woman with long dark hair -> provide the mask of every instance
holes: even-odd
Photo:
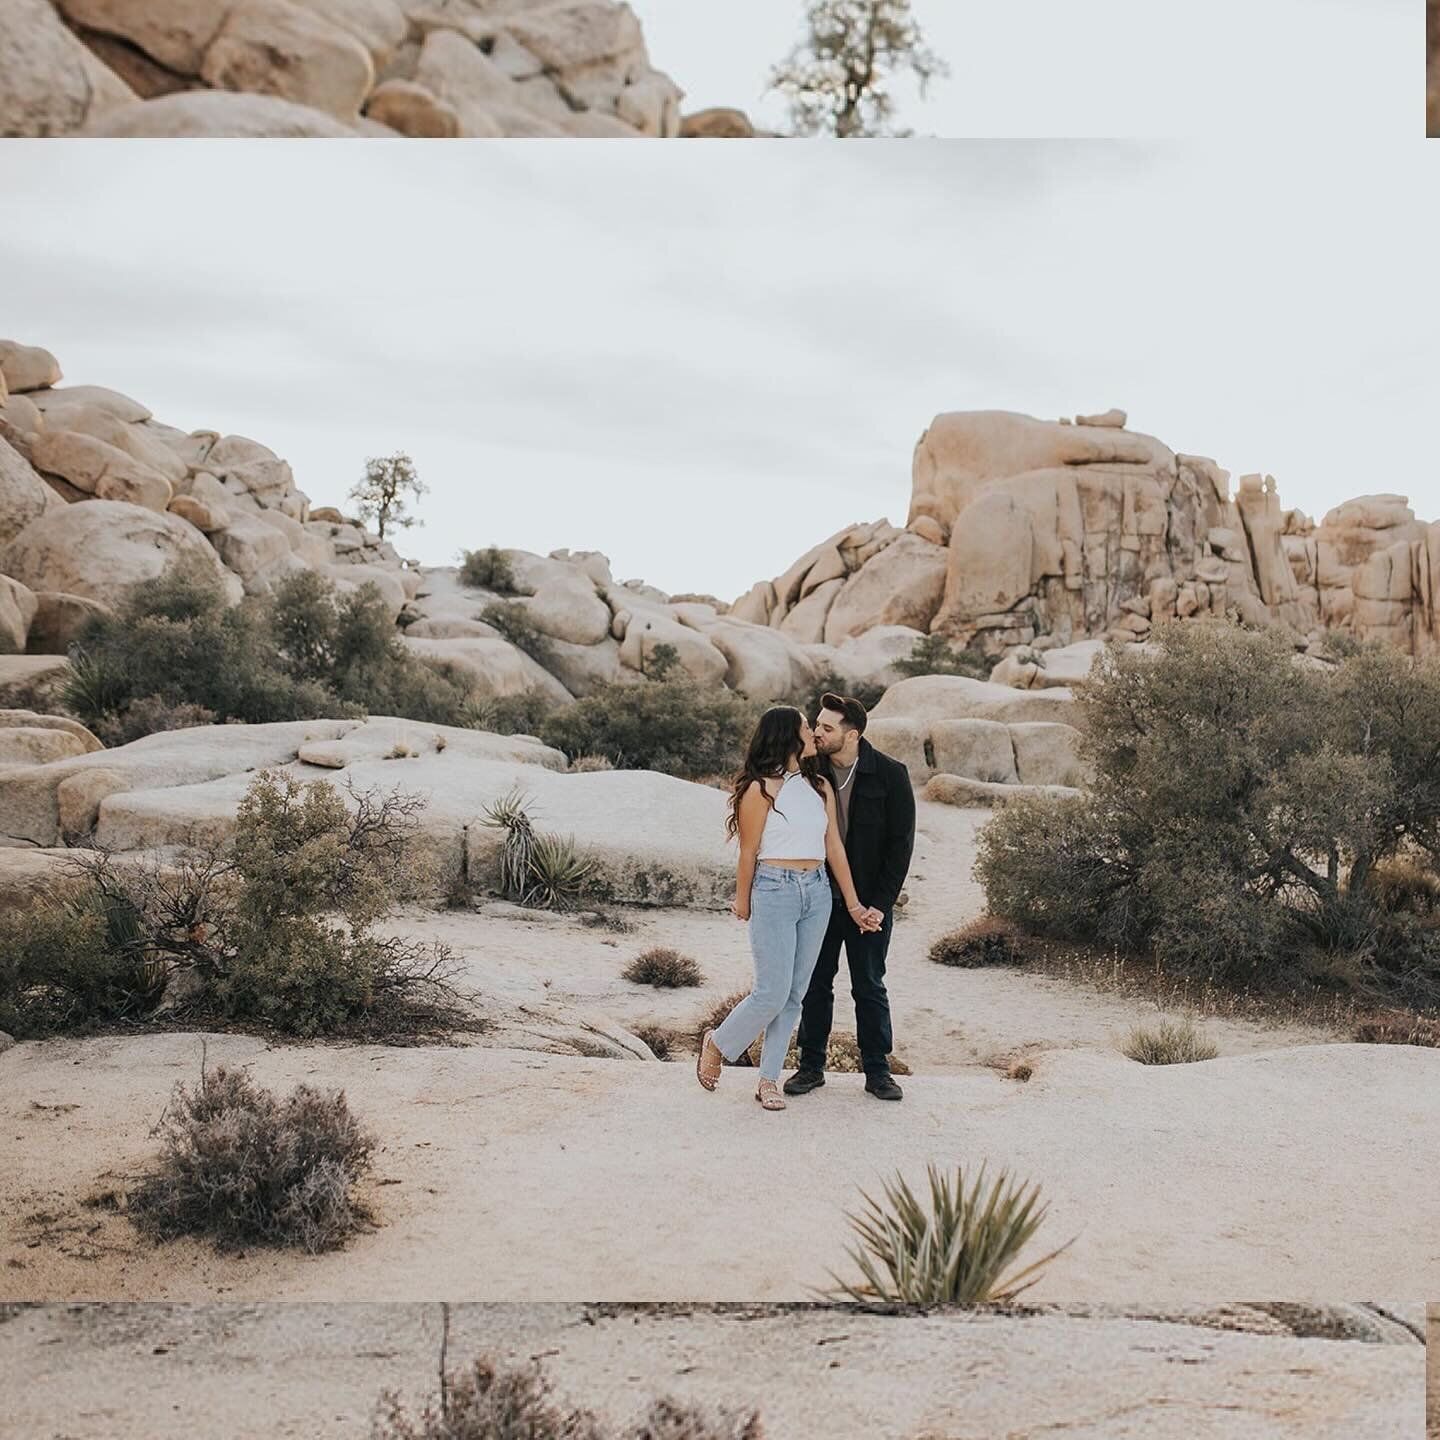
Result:
[[[763,1031],[757,1100],[769,1111],[786,1108],[777,1081],[831,915],[832,893],[824,867],[827,861],[853,918],[862,930],[878,929],[881,920],[856,895],[837,818],[835,798],[829,781],[816,772],[814,734],[801,710],[782,704],[765,710],[752,734],[743,764],[734,777],[726,826],[726,838],[738,838],[740,851],[733,914],[747,923],[756,976],[752,990],[717,1028],[704,1030],[696,1076],[707,1091],[716,1089],[724,1060],[736,1061]]]

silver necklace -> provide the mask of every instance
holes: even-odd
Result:
[[[843,782],[839,782],[836,787],[838,793],[843,791],[850,783],[853,779],[855,772],[858,767],[858,755],[856,760],[852,763],[848,774]]]

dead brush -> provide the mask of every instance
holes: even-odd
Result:
[[[929,947],[928,956],[933,962],[949,966],[968,967],[1010,966],[1023,964],[1025,959],[1021,946],[1021,932],[1014,924],[988,916],[983,916],[940,937]]]
[[[1187,1015],[1179,1021],[1163,1020],[1153,1026],[1135,1025],[1120,1048],[1129,1058],[1145,1065],[1161,1065],[1198,1062],[1217,1058],[1218,1046],[1198,1029],[1193,1016]]]
[[[203,1074],[195,1090],[178,1084],[157,1128],[164,1144],[158,1168],[130,1194],[126,1210],[141,1232],[159,1240],[192,1234],[210,1239],[219,1250],[238,1250],[250,1244],[296,1246],[312,1253],[338,1247],[369,1218],[350,1193],[357,1180],[369,1169],[375,1142],[350,1112],[343,1090],[326,1093],[301,1083],[284,1099],[256,1085],[244,1071],[220,1066]]]
[[[697,962],[691,957],[669,947],[654,947],[643,952],[632,960],[622,972],[622,978],[633,983],[645,984],[660,988],[685,988],[703,985],[704,977]]]
[[[1440,1019],[1399,1010],[1381,1010],[1358,1015],[1353,1032],[1353,1038],[1357,1043],[1413,1045],[1425,1047],[1440,1048]]]

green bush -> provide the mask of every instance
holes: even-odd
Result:
[[[1218,1054],[1218,1046],[1200,1032],[1193,1017],[1187,1016],[1178,1022],[1164,1020],[1153,1026],[1138,1025],[1133,1027],[1122,1047],[1123,1053],[1137,1062],[1149,1065],[1162,1065],[1197,1062],[1215,1058]]]
[[[850,1252],[863,1277],[861,1283],[839,1281],[829,1294],[870,1306],[1006,1303],[1035,1282],[1039,1271],[1067,1247],[1063,1246],[1016,1271],[1010,1270],[1041,1225],[1048,1207],[1039,1203],[1039,1188],[1011,1181],[1004,1171],[986,1186],[984,1164],[968,1187],[963,1169],[957,1169],[953,1182],[933,1165],[928,1168],[929,1206],[914,1194],[901,1175],[883,1184],[884,1204],[861,1192],[866,1206],[860,1215],[848,1217],[862,1244]]]
[[[1318,973],[1335,973],[1341,956],[1362,985],[1406,1003],[1432,1003],[1440,990],[1440,931],[1426,916],[1387,909],[1397,888],[1384,882],[1393,856],[1409,853],[1427,874],[1435,871],[1440,835],[1440,662],[1415,662],[1393,650],[1361,647],[1328,672],[1297,668],[1290,643],[1276,631],[1249,632],[1218,621],[1158,624],[1151,635],[1154,656],[1107,651],[1074,703],[1094,781],[1082,797],[1019,799],[1000,810],[981,833],[976,868],[993,914],[1055,939],[1099,943],[1230,984],[1287,984]],[[1410,881],[1402,888],[1412,911],[1426,886]]]
[[[703,985],[704,977],[697,962],[691,957],[668,947],[653,947],[635,957],[622,971],[622,978],[635,983],[646,984],[659,988],[683,988]]]
[[[474,725],[497,734],[513,735],[518,734],[539,737],[548,719],[556,710],[558,703],[537,687],[530,687],[518,694],[488,697],[474,701]]]
[[[571,761],[582,755],[607,754],[620,769],[649,769],[685,778],[733,771],[762,705],[722,686],[700,684],[681,671],[658,681],[606,685],[551,714],[543,724],[539,738],[564,752]]]
[[[203,1076],[194,1092],[179,1084],[160,1126],[164,1146],[157,1169],[128,1197],[127,1212],[143,1233],[160,1240],[191,1234],[209,1239],[221,1250],[238,1250],[252,1244],[297,1246],[313,1253],[336,1247],[364,1223],[364,1213],[351,1196],[352,1186],[369,1169],[375,1141],[357,1124],[342,1091],[326,1094],[301,1083],[284,1100],[254,1084],[246,1073],[221,1066]]]
[[[131,1019],[149,1012],[162,996],[166,972],[150,952],[135,908],[122,897],[106,896],[86,885],[66,881],[45,897],[0,911],[0,1028],[24,1038],[80,1029],[99,1023]]]
[[[499,548],[492,546],[477,550],[465,550],[461,552],[460,581],[464,586],[487,589],[500,593],[515,593],[516,583],[509,557]]]
[[[817,678],[800,702],[807,719],[813,723],[821,707],[821,698],[826,692],[856,698],[868,711],[878,704],[886,689],[885,685],[847,680],[832,668],[827,668]]]
[[[374,1015],[379,1008],[447,972],[450,956],[441,948],[378,933],[375,927],[401,901],[418,893],[431,877],[413,849],[417,814],[424,804],[423,797],[350,791],[351,806],[328,781],[304,783],[285,773],[261,771],[241,801],[230,851],[236,884],[228,937],[233,948],[226,971],[214,981],[215,996],[231,1014],[260,1020],[301,1035],[334,1033]]]
[[[909,655],[896,661],[893,667],[902,675],[908,677],[923,675],[956,675],[988,681],[994,662],[975,648],[957,648],[941,633],[929,633],[915,642]]]
[[[250,596],[230,607],[216,577],[198,566],[181,564],[155,579],[133,586],[115,614],[90,619],[71,653],[72,670],[62,694],[65,707],[109,743],[123,743],[159,729],[227,721],[252,722],[389,714],[435,723],[474,725],[471,680],[455,667],[411,655],[402,645],[384,601],[372,583],[339,597],[331,580],[310,570],[286,578],[271,597]]]
[[[503,638],[527,655],[548,672],[557,667],[557,655],[550,638],[535,626],[525,605],[517,600],[489,602],[480,613],[478,618],[496,629]]]

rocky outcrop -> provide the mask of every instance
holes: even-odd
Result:
[[[682,134],[681,89],[650,63],[640,23],[629,5],[615,0],[9,0],[0,12],[0,135],[319,137],[511,138],[522,137],[670,138]],[[690,117],[686,133],[741,137],[757,133],[740,111],[711,110]]]
[[[1333,509],[1318,527],[1299,511],[1283,509],[1272,476],[1244,475],[1232,495],[1228,473],[1207,458],[1174,452],[1156,438],[1129,430],[1123,410],[1052,422],[1002,410],[940,414],[921,436],[913,456],[911,501],[903,533],[883,522],[842,533],[803,556],[783,577],[758,583],[731,608],[775,628],[820,629],[827,641],[895,620],[951,639],[997,657],[1023,646],[1065,646],[1091,639],[1142,642],[1157,619],[1213,615],[1288,628],[1303,645],[1328,626],[1382,639],[1418,655],[1440,647],[1440,527],[1418,521],[1403,496],[1368,496]],[[1027,655],[1014,667],[1022,684],[1044,668]]]

